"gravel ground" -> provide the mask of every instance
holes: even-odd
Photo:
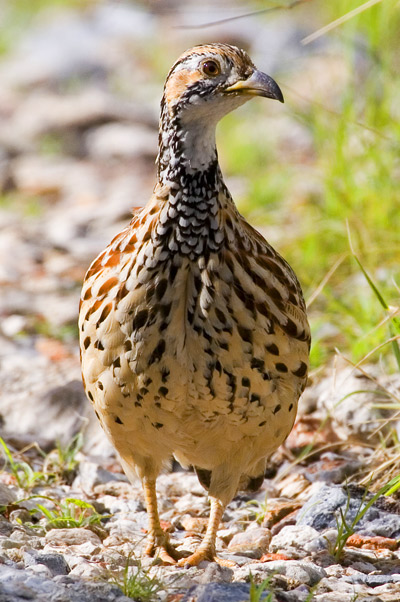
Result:
[[[86,11],[61,10],[36,20],[0,64],[0,190],[15,202],[0,203],[0,432],[16,464],[5,464],[0,475],[0,602],[79,602],[125,602],[121,587],[128,577],[153,590],[152,600],[175,602],[247,602],[251,589],[267,580],[264,596],[273,591],[276,601],[301,602],[400,601],[400,503],[391,498],[377,501],[358,523],[339,559],[334,556],[341,510],[351,522],[363,501],[363,489],[344,484],[369,470],[379,440],[376,431],[390,415],[375,404],[388,399],[390,392],[399,390],[399,377],[385,377],[374,365],[358,372],[341,361],[312,378],[301,402],[298,420],[284,447],[274,455],[262,489],[252,497],[240,495],[227,507],[217,538],[219,557],[235,561],[233,569],[209,562],[190,569],[160,566],[157,561],[140,560],[147,523],[140,484],[128,484],[84,396],[80,378],[76,333],[77,308],[81,283],[89,262],[128,220],[132,206],[144,205],[153,187],[159,99],[162,84],[152,81],[148,40],[158,40],[157,50],[168,48],[172,61],[185,47],[199,41],[198,31],[173,29],[174,18],[188,24],[193,17],[193,4],[180,5],[179,11],[148,11],[133,3],[100,2]],[[193,551],[206,527],[208,501],[194,474],[174,466],[158,480],[161,520],[179,549]],[[302,28],[280,14],[269,22],[249,18],[245,29],[235,20],[200,37],[245,45],[260,66],[273,72],[277,60],[292,60]],[[274,117],[274,131],[306,153],[310,143],[299,125],[286,113]],[[334,79],[326,76],[321,62],[318,81],[322,93],[331,98],[335,85],[346,78],[345,68],[336,67]],[[79,431],[84,433],[83,445],[75,452],[70,467],[55,449],[56,440],[63,449]],[[298,60],[297,83],[314,59],[305,52]],[[70,512],[75,522],[68,526],[54,524],[55,515]],[[294,460],[312,444],[314,452],[299,463]],[[246,185],[239,178],[229,183],[233,193]],[[195,18],[207,20],[207,12],[198,11]],[[84,500],[90,507],[79,508],[77,500]],[[272,243],[278,234],[267,233]]]

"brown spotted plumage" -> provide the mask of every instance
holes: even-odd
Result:
[[[267,457],[284,441],[293,426],[299,397],[306,383],[310,337],[301,288],[289,264],[240,216],[221,177],[215,144],[215,124],[223,116],[255,95],[284,100],[276,82],[256,69],[246,53],[223,43],[191,48],[179,58],[168,75],[161,106],[158,165],[158,181],[148,205],[133,218],[129,226],[118,235],[90,266],[83,287],[80,314],[82,369],[86,391],[104,429],[119,454],[124,469],[130,480],[139,475],[143,483],[149,520],[148,554],[158,553],[165,562],[173,563],[178,557],[159,523],[155,486],[156,477],[172,455],[184,465],[192,465],[209,493],[211,505],[209,525],[203,542],[192,556],[180,560],[181,564],[198,564],[202,559],[214,559],[216,533],[224,509],[239,488],[257,488],[262,482]]]

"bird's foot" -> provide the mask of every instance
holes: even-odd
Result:
[[[194,553],[187,557],[182,558],[177,562],[178,566],[186,568],[190,568],[192,566],[197,566],[203,561],[214,562],[218,563],[221,567],[227,567],[231,568],[236,566],[236,564],[230,560],[224,559],[217,557],[214,550],[210,548],[203,548],[199,547]]]
[[[161,533],[154,534],[150,534],[148,540],[147,545],[144,551],[144,555],[160,559],[165,565],[174,565],[182,556],[182,554],[176,550],[172,544],[170,543],[168,534],[162,531]]]

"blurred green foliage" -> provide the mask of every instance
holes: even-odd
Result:
[[[284,84],[289,74],[276,75],[283,88],[291,117],[295,116],[310,142],[311,150],[304,156],[287,146],[282,154],[282,140],[267,131],[261,136],[258,121],[265,109],[248,105],[252,116],[244,121],[240,113],[232,114],[221,123],[220,146],[227,175],[245,172],[248,185],[240,204],[241,211],[260,227],[274,233],[274,244],[295,269],[302,283],[306,298],[310,299],[335,265],[341,263],[316,296],[309,310],[313,334],[312,363],[316,368],[333,354],[336,347],[355,363],[388,339],[388,327],[379,323],[387,316],[350,252],[347,228],[348,224],[357,253],[390,306],[399,306],[400,257],[400,55],[398,51],[400,35],[400,11],[394,0],[385,0],[326,34],[333,38],[335,53],[343,64],[346,82],[342,89],[335,90],[334,109],[331,102],[319,99],[310,88],[307,102]],[[321,23],[329,23],[363,3],[358,0],[340,0],[334,3],[316,3]],[[376,362],[382,356],[389,370],[398,368],[390,345],[386,345],[370,358]],[[307,191],[310,179],[318,184]],[[316,54],[323,57],[324,49],[322,44]],[[333,54],[331,42],[327,56]]]
[[[10,50],[15,43],[26,30],[39,13],[46,9],[50,9],[64,6],[73,8],[76,7],[83,8],[94,1],[88,0],[0,0],[0,56]]]

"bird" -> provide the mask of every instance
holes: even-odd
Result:
[[[276,81],[256,68],[246,51],[228,44],[212,43],[195,46],[180,56],[167,74],[161,102],[156,183],[149,202],[94,260],[86,273],[81,294],[79,321],[82,376],[85,390],[105,433],[117,451],[123,470],[131,482],[141,479],[148,518],[147,542],[143,554],[156,557],[165,564],[196,566],[203,561],[224,562],[216,555],[216,535],[226,507],[240,489],[258,489],[262,484],[268,458],[288,436],[296,416],[298,400],[305,387],[309,363],[310,331],[301,286],[291,267],[267,241],[239,213],[223,179],[216,148],[215,131],[219,119],[256,96],[283,101],[283,95]],[[204,538],[189,557],[176,549],[161,526],[157,503],[156,478],[174,457],[183,467],[192,467],[209,496],[210,514]]]

